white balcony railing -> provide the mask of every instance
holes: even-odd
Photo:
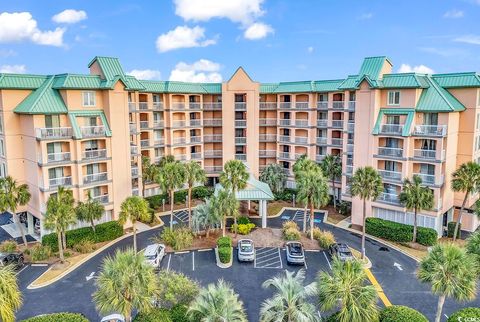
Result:
[[[184,137],[175,137],[177,138],[173,138],[173,144],[185,144],[186,142],[186,138]]]
[[[278,154],[278,158],[285,159],[290,159],[291,154],[289,153],[291,152],[279,152]]]
[[[401,135],[403,131],[403,125],[397,124],[384,124],[382,125],[381,126],[381,133],[384,134],[390,134]]]
[[[332,120],[332,127],[337,128],[343,128],[343,124],[344,124],[343,120]]]
[[[148,108],[148,102],[139,102],[139,110],[148,110],[149,106]]]
[[[242,161],[246,161],[247,157],[246,154],[235,154],[235,159],[238,160]]]
[[[356,102],[354,101],[349,101],[348,104],[348,109],[351,110],[355,110],[356,104]]]
[[[200,110],[201,108],[201,104],[198,102],[190,102],[189,105],[189,109],[194,110]]]
[[[247,123],[247,121],[245,120],[235,120],[235,127],[246,127]]]
[[[59,152],[55,153],[48,153],[47,156],[47,163],[56,162],[63,162],[70,161],[71,159],[71,153],[69,152]]]
[[[277,107],[277,102],[260,102],[259,105],[260,109],[265,110],[269,110],[276,109]]]
[[[202,138],[201,136],[191,136],[190,139],[190,143],[200,143]]]
[[[64,138],[68,138],[72,137],[72,128],[70,127],[57,127],[53,128],[36,128],[36,137],[39,139],[51,139]]]
[[[294,140],[295,143],[298,144],[308,144],[308,137],[295,137]]]
[[[192,119],[189,121],[189,125],[192,127],[195,126],[195,127],[199,126],[203,125],[202,124],[201,120],[197,119]]]
[[[309,102],[296,102],[295,105],[296,108],[299,109],[308,109],[309,107]]]
[[[222,119],[204,119],[203,122],[204,126],[222,126]]]
[[[141,129],[145,129],[149,128],[149,122],[147,121],[140,121],[140,127]]]
[[[245,137],[235,137],[235,143],[238,144],[246,144],[247,138]]]
[[[386,203],[399,205],[400,203],[399,197],[398,194],[392,193],[387,193],[385,192],[381,194],[380,195],[377,199],[377,201],[384,202]]]
[[[165,138],[163,137],[155,137],[154,140],[154,145],[164,145],[165,143]]]
[[[291,102],[280,102],[279,104],[279,108],[284,109],[289,109],[291,108],[292,104]]]
[[[301,120],[297,119],[296,121],[295,119],[295,125],[299,127],[308,127],[309,125],[309,124],[308,120]]]
[[[323,160],[326,156],[327,155],[316,155],[315,159],[317,163],[318,162],[322,162]]]
[[[353,166],[351,165],[346,165],[345,168],[345,172],[348,174],[352,174],[353,172]]]
[[[134,123],[129,123],[129,125],[130,133],[133,134],[137,132],[136,124]]]
[[[207,158],[211,158],[222,157],[223,155],[223,151],[221,150],[205,150],[204,153],[204,157]]]
[[[442,185],[444,182],[444,176],[442,175],[437,178],[436,177],[434,174],[428,174],[418,173],[414,173],[414,175],[418,175],[422,180],[422,183],[426,185]]]
[[[378,170],[379,173],[382,178],[386,180],[401,181],[402,179],[402,174],[401,172],[385,170]]]
[[[355,123],[349,120],[349,122],[347,124],[347,131],[349,132],[353,132],[355,128]]]
[[[92,195],[92,200],[99,202],[101,204],[108,204],[109,202],[109,195],[107,194],[103,194],[105,195],[93,196]]]
[[[194,152],[190,154],[191,159],[193,160],[197,160],[202,158],[202,153],[200,152]]]
[[[335,109],[344,109],[344,101],[333,101],[332,104],[332,108]]]
[[[220,102],[204,102],[203,105],[203,110],[220,110],[222,107],[222,103]]]
[[[316,143],[319,145],[326,145],[327,143],[327,137],[317,137],[316,139]]]
[[[154,120],[153,123],[153,127],[157,128],[160,127],[164,127],[164,120]]]
[[[84,184],[88,184],[96,182],[106,181],[108,180],[108,176],[107,172],[100,172],[102,173],[97,173],[86,175],[83,178],[83,182]]]
[[[292,138],[290,136],[280,135],[279,138],[279,142],[281,142],[290,143]]]
[[[72,185],[72,180],[71,176],[64,176],[66,177],[62,177],[50,178],[48,181],[50,190],[51,189],[60,186],[68,186]]]
[[[83,151],[82,156],[83,159],[93,159],[106,158],[107,154],[107,150],[105,149],[99,149],[95,150],[87,150]],[[137,153],[133,153],[131,154],[135,154]],[[133,147],[132,145],[131,148]],[[135,147],[136,149],[136,146]]]
[[[221,172],[222,172],[223,168],[222,166],[204,166],[204,168],[207,174],[217,174]]]
[[[150,140],[148,139],[144,139],[140,141],[141,148],[142,147],[146,147],[150,146]]]
[[[415,125],[413,132],[414,135],[419,135],[424,136],[422,135],[429,136],[445,136],[447,132],[447,126],[445,125]]]
[[[383,147],[379,147],[378,150],[378,155],[382,156],[386,156],[390,157],[399,158],[403,157],[403,149],[401,148]]]
[[[259,137],[259,141],[268,142],[273,142],[277,140],[277,135],[275,134],[260,134]]]
[[[216,134],[212,135],[204,135],[204,142],[222,142],[222,135],[220,134]]]
[[[130,148],[131,155],[137,155],[138,153],[138,146],[134,145],[131,145]]]
[[[184,110],[185,108],[185,103],[183,102],[175,102],[171,103],[171,108],[177,110]]]
[[[276,157],[276,150],[259,150],[259,156],[262,157]]]
[[[276,126],[277,122],[277,120],[273,118],[270,118],[266,119],[259,119],[259,125],[262,126]]]
[[[235,102],[234,105],[236,111],[245,111],[246,109],[246,102]]]
[[[279,119],[279,125],[282,126],[287,126],[291,125],[292,121],[293,120],[287,119]]]
[[[135,196],[139,196],[140,194],[139,188],[132,188],[132,195]]]
[[[186,161],[187,159],[187,155],[185,154],[178,154],[174,155],[175,160],[180,161]]]
[[[327,127],[328,125],[328,120],[326,119],[317,119],[317,127]]]
[[[343,146],[343,139],[337,138],[332,138],[331,141],[331,145],[338,146]]]
[[[91,137],[104,136],[105,134],[105,127],[104,125],[101,125],[97,126],[84,126],[80,127],[81,132],[83,137]]]
[[[445,150],[441,150],[441,152],[437,152],[436,150],[418,149],[414,149],[414,157],[419,159],[432,160],[444,160],[445,158]]]
[[[139,174],[139,170],[138,166],[132,166],[131,169],[131,173],[132,177],[137,177]]]
[[[349,143],[347,143],[346,147],[346,151],[349,152],[353,152],[354,150],[354,145]]]
[[[136,103],[134,102],[128,102],[129,112],[135,112],[136,110]]]
[[[164,109],[164,105],[163,102],[153,102],[153,109],[156,110],[162,110]]]
[[[186,121],[182,120],[176,120],[172,121],[172,126],[175,127],[185,127],[186,125]]]
[[[317,109],[324,109],[324,110],[328,109],[328,101],[318,101],[317,104]]]

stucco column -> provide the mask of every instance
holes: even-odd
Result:
[[[261,209],[262,223],[262,228],[266,228],[267,226],[267,216],[266,205],[266,201],[264,200],[260,200],[259,203],[260,204],[262,205],[260,209]]]
[[[33,235],[34,233],[34,226],[33,215],[28,212],[27,213],[27,220],[28,226],[27,230],[28,234]]]
[[[251,208],[251,202],[252,201],[248,200],[248,210],[252,209]]]

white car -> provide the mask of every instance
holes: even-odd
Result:
[[[112,314],[107,316],[103,318],[102,318],[101,322],[125,322],[125,317],[123,315],[119,314]]]
[[[154,244],[147,246],[145,250],[144,251],[144,256],[147,262],[153,266],[153,267],[158,268],[165,254],[165,245],[161,244]]]
[[[245,262],[249,262],[254,261],[255,257],[255,249],[253,241],[249,239],[242,239],[238,241],[238,261]]]

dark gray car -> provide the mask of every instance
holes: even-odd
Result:
[[[329,253],[332,259],[335,257],[342,261],[349,261],[354,259],[353,255],[347,244],[343,243],[338,243],[331,245],[329,248]]]

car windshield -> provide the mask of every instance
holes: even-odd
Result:
[[[291,244],[289,245],[290,253],[293,255],[302,255],[302,248],[300,244]]]
[[[339,254],[340,256],[345,257],[351,257],[352,255],[350,251],[340,251]]]
[[[241,242],[240,247],[241,252],[251,252],[253,249],[252,245],[249,243],[242,243]]]
[[[145,258],[148,260],[155,260],[156,256],[157,255],[145,255]]]

